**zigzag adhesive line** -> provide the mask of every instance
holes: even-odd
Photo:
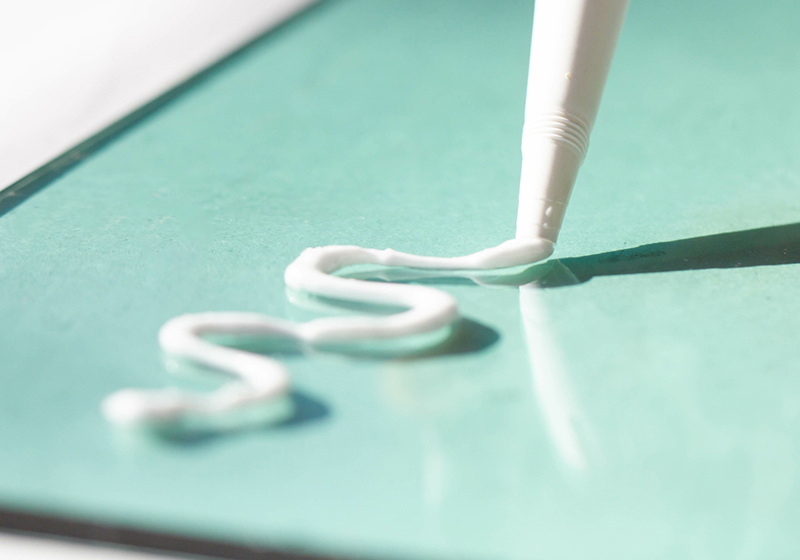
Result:
[[[311,347],[331,344],[396,338],[427,333],[448,325],[459,317],[457,303],[448,293],[426,286],[367,281],[332,275],[337,271],[349,266],[365,264],[424,269],[482,270],[530,264],[546,258],[553,252],[553,243],[539,239],[513,239],[495,247],[462,257],[443,258],[418,256],[391,250],[366,249],[353,246],[332,246],[307,249],[285,271],[285,282],[290,288],[315,295],[356,302],[397,306],[407,310],[387,316],[328,317],[297,323],[252,313],[223,312],[183,315],[168,321],[159,332],[160,345],[165,352],[232,375],[236,379],[209,393],[192,393],[175,389],[153,390],[125,389],[109,395],[102,403],[102,413],[111,423],[127,426],[178,426],[194,420],[210,419],[271,401],[287,394],[291,379],[284,365],[269,357],[213,343],[205,338],[211,335],[255,336],[293,339]]]

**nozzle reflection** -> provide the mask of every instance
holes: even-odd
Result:
[[[524,328],[525,340],[531,369],[534,393],[542,411],[547,429],[559,456],[570,469],[584,472],[588,466],[586,456],[576,430],[576,424],[582,423],[582,412],[572,392],[560,351],[550,332],[548,315],[541,299],[540,288],[532,283],[519,287],[520,305]]]

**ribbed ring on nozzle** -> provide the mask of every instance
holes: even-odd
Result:
[[[589,125],[580,118],[561,111],[554,111],[546,113],[540,113],[525,122],[523,134],[523,145],[536,137],[540,138],[544,137],[564,144],[575,152],[582,160],[585,156],[588,148],[590,133]]]

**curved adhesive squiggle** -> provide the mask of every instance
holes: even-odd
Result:
[[[390,316],[323,317],[302,324],[252,313],[218,312],[183,315],[168,321],[159,331],[159,342],[165,352],[233,375],[236,379],[209,393],[192,393],[175,389],[155,390],[124,389],[110,395],[102,402],[102,412],[109,421],[122,425],[158,425],[175,423],[190,418],[206,419],[270,401],[286,394],[291,386],[288,372],[280,362],[262,355],[216,344],[205,338],[214,335],[256,336],[292,339],[312,347],[330,344],[397,338],[427,333],[449,325],[458,318],[457,301],[445,292],[426,286],[367,281],[332,275],[337,271],[349,266],[365,264],[424,269],[457,270],[484,270],[530,264],[546,258],[553,253],[553,244],[546,239],[511,239],[495,247],[466,256],[446,258],[419,256],[390,250],[367,249],[354,246],[332,246],[307,249],[285,270],[284,280],[290,288],[319,296],[362,303],[398,306],[408,309]]]

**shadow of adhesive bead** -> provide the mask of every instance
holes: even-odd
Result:
[[[499,332],[492,328],[479,322],[466,318],[461,318],[455,326],[452,335],[439,345],[428,350],[401,358],[405,361],[430,358],[438,356],[457,355],[482,352],[497,343],[500,338]]]

